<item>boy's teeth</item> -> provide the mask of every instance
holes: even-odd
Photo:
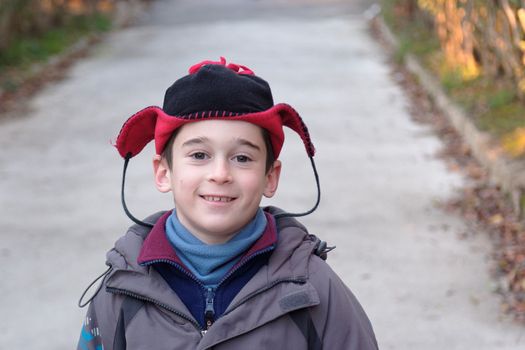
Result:
[[[207,196],[203,197],[208,201],[221,202],[227,202],[231,201],[231,198],[227,197],[220,197]]]

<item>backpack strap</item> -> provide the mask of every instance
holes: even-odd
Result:
[[[133,318],[144,304],[143,301],[132,297],[126,296],[123,302],[121,307],[117,324],[113,346],[113,350],[126,350],[127,345],[125,333],[127,327]]]
[[[322,350],[322,342],[317,333],[308,309],[309,308],[302,308],[289,313],[290,316],[294,322],[298,327],[306,339],[308,347],[306,348],[309,350]]]

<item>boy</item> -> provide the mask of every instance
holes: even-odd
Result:
[[[172,211],[156,214],[141,222],[130,214],[122,197],[124,208],[129,217],[136,222],[107,255],[108,270],[100,288],[91,301],[77,349],[323,349],[377,350],[377,344],[369,320],[354,296],[324,261],[328,248],[292,217],[304,215],[314,210],[301,214],[290,214],[273,207],[259,208],[262,196],[272,197],[277,189],[281,167],[278,157],[284,141],[283,125],[290,127],[301,136],[311,161],[319,188],[313,157],[315,151],[306,127],[294,109],[285,104],[274,105],[269,85],[246,67],[227,63],[222,57],[220,62],[205,61],[190,68],[190,74],[178,80],[166,91],[163,108],[149,107],[133,115],[123,126],[116,143],[119,153],[125,158],[124,177],[128,161],[150,141],[155,140],[156,154],[153,160],[155,185],[160,192],[173,192],[175,207]]]

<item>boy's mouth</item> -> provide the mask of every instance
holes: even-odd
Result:
[[[207,201],[214,202],[230,202],[234,200],[236,198],[231,197],[223,196],[204,195],[203,195],[200,197]]]

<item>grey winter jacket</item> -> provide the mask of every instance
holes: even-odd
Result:
[[[115,246],[107,255],[107,263],[111,270],[104,279],[100,290],[90,304],[77,349],[116,350],[128,349],[139,350],[214,349],[218,350],[253,349],[333,349],[366,350],[379,349],[370,322],[358,301],[325,261],[313,253],[317,243],[295,219],[284,218],[277,221],[279,233],[278,244],[268,261],[241,290],[221,317],[217,319],[207,332],[202,331],[183,303],[154,268],[137,265],[137,258],[149,229],[136,225],[131,227],[125,236],[118,240]],[[149,217],[149,222],[155,222],[160,215]]]

